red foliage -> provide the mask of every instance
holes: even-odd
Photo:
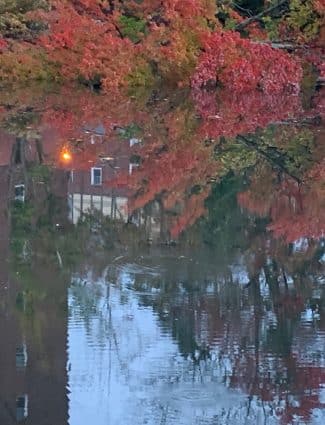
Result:
[[[7,48],[8,44],[6,40],[0,37],[0,53]]]
[[[239,204],[254,214],[265,217],[269,216],[271,220],[268,229],[273,232],[275,237],[284,239],[286,243],[293,242],[303,238],[308,238],[319,239],[325,236],[325,208],[324,201],[325,197],[324,186],[325,177],[324,172],[324,161],[316,166],[307,174],[304,184],[300,185],[290,178],[284,178],[282,182],[273,187],[271,192],[265,192],[265,185],[261,186],[259,178],[252,179],[250,188],[245,192],[238,194],[238,200]],[[261,193],[261,187],[263,187],[263,193]]]
[[[42,118],[42,126],[53,129],[60,135],[61,140],[67,140],[80,137],[83,127],[95,127],[101,125],[105,127],[107,137],[112,134],[116,125],[122,127],[136,121],[140,126],[146,118],[147,114],[139,108],[125,96],[120,93],[113,91],[108,95],[103,96],[88,92],[87,90],[74,87],[62,87],[58,93],[51,93],[43,101],[39,101],[38,108],[43,109]]]
[[[314,8],[321,16],[321,14],[325,14],[325,0],[314,0],[313,3]]]
[[[208,196],[210,192],[210,187],[206,186],[202,192],[197,195],[193,195],[185,200],[182,213],[174,219],[174,224],[173,222],[170,228],[170,233],[172,238],[175,239],[185,230],[195,223],[197,219],[204,215],[206,213],[204,205],[204,201]]]
[[[192,79],[192,86],[198,88],[218,83],[238,93],[251,90],[259,89],[268,94],[280,93],[288,89],[297,91],[299,87],[299,83],[302,77],[302,70],[299,64],[287,54],[281,51],[276,50],[265,44],[254,43],[246,39],[242,39],[238,33],[230,32],[216,32],[208,36],[202,41],[204,52],[199,59],[199,63]]]
[[[128,189],[130,196],[130,211],[143,207],[149,202],[159,198],[165,210],[170,212],[170,231],[173,239],[205,212],[204,201],[209,191],[209,181],[217,179],[224,167],[213,155],[213,145],[207,146],[202,142],[208,138],[213,138],[216,142],[220,136],[234,136],[241,133],[253,132],[256,128],[266,126],[272,122],[293,116],[297,117],[301,112],[298,95],[289,95],[267,96],[258,91],[252,91],[247,95],[220,91],[216,94],[198,90],[193,92],[194,105],[189,101],[182,103],[168,98],[168,94],[156,102],[140,104],[114,92],[105,96],[74,88],[62,88],[58,93],[48,93],[42,97],[35,91],[34,100],[23,94],[18,95],[21,102],[29,105],[33,104],[35,110],[41,111],[40,121],[42,130],[54,136],[51,140],[53,146],[45,151],[56,152],[52,162],[66,150],[73,156],[63,165],[69,168],[85,170],[104,152],[106,157],[112,142],[121,137],[116,130],[125,128],[135,123],[141,130],[142,143],[130,147],[130,156],[134,154],[141,158],[140,166],[135,168],[130,175],[128,166],[120,169],[113,181],[105,181],[107,185]],[[265,190],[266,176],[259,176],[251,184],[251,191],[240,195],[240,202],[244,206],[260,215],[271,215],[279,227],[285,220],[293,222],[290,206],[286,199],[289,189],[291,198],[297,197],[293,187],[285,188],[284,184],[279,188],[274,189],[271,172],[270,191]],[[306,192],[302,191],[303,202],[311,203],[304,211],[306,221],[310,220],[315,229],[306,230],[298,219],[298,210],[296,210],[297,228],[311,234],[318,232],[315,222],[316,217],[321,215],[318,210],[312,211],[312,204],[308,199],[321,197],[320,185],[316,185],[309,197],[306,184]],[[89,143],[90,136],[83,130],[99,126],[105,127],[105,135],[100,142],[93,145]],[[287,240],[295,236],[295,226],[289,235],[278,227],[274,232],[282,233]],[[5,104],[17,104],[12,94]],[[311,180],[315,180],[321,169],[315,169]],[[8,109],[7,114],[15,114],[15,107]],[[261,190],[262,186],[265,197],[261,199]],[[289,206],[285,209],[286,201]]]
[[[323,78],[325,78],[325,62],[322,62],[319,68],[320,72],[320,76]]]
[[[129,2],[112,1],[106,6],[98,1],[76,0],[72,2],[61,0],[52,0],[54,7],[50,13],[44,13],[40,16],[49,23],[50,33],[40,39],[42,46],[46,48],[50,59],[60,65],[64,77],[76,79],[80,76],[88,80],[99,80],[105,90],[127,85],[129,75],[136,76],[138,71],[150,73],[150,63],[155,62],[159,68],[159,72],[167,78],[171,77],[173,71],[176,81],[188,77],[187,73],[192,70],[199,50],[198,36],[207,31],[205,23],[207,19],[214,19],[213,4],[212,0],[169,0],[163,3],[159,1]],[[130,40],[123,32],[121,17],[131,17],[135,19],[140,19],[145,28],[137,43]]]
[[[118,35],[112,21],[95,19],[90,15],[79,13],[71,3],[56,1],[54,12],[44,15],[44,19],[48,20],[51,30],[50,34],[40,37],[41,45],[47,49],[50,59],[60,65],[61,72],[66,79],[75,79],[82,77],[88,80],[95,80],[100,78],[104,88],[118,87],[126,84],[126,77],[135,66],[137,49],[129,39],[121,39]],[[96,3],[95,12],[100,13]],[[84,6],[93,3],[83,2]]]
[[[216,138],[222,136],[233,136],[253,132],[258,128],[263,128],[273,122],[284,120],[293,117],[297,118],[302,114],[301,99],[297,94],[281,94],[276,95],[270,94],[267,95],[257,90],[253,90],[247,93],[238,93],[228,90],[214,91],[214,92],[196,89],[192,93],[197,111],[203,119],[200,128],[200,134],[204,137],[209,137]]]
[[[143,160],[143,164],[130,175],[122,171],[115,181],[106,182],[110,185],[128,188],[133,193],[129,205],[131,212],[143,207],[149,202],[159,197],[165,210],[173,211],[177,210],[178,214],[170,220],[170,234],[174,239],[186,228],[195,222],[195,220],[204,214],[204,202],[210,190],[207,181],[208,177],[216,173],[218,166],[211,156],[211,149],[204,148],[198,139],[195,145],[191,144],[165,147],[160,154],[156,153],[161,149],[158,142],[148,144],[137,150]],[[202,190],[197,194],[189,193],[190,189],[196,185],[202,185]]]

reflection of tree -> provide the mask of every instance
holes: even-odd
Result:
[[[185,259],[168,263],[167,271],[156,277],[146,274],[146,269],[134,273],[130,270],[133,282],[133,289],[138,292],[142,303],[146,306],[152,306],[158,314],[163,329],[169,329],[179,345],[180,350],[184,357],[191,359],[194,379],[208,380],[211,373],[229,387],[240,388],[249,396],[247,407],[250,416],[256,407],[256,402],[264,404],[267,413],[271,411],[284,422],[294,414],[302,415],[307,418],[312,408],[319,406],[318,393],[324,371],[321,365],[322,354],[317,347],[317,334],[312,329],[308,331],[312,340],[316,343],[315,347],[309,346],[308,360],[302,346],[300,354],[295,347],[301,343],[297,330],[301,325],[301,313],[313,302],[312,293],[314,284],[304,270],[299,270],[301,263],[297,264],[294,272],[294,282],[286,289],[278,259],[269,254],[264,256],[266,263],[259,263],[259,270],[251,270],[253,274],[248,288],[244,289],[229,281],[221,282],[222,272],[209,273],[209,281],[205,280],[204,272],[206,268],[202,263],[195,267],[200,270],[199,279],[193,272],[195,266]],[[261,244],[254,247],[259,252]],[[302,372],[306,374],[306,379],[302,379]],[[151,295],[150,288],[156,289]]]
[[[275,236],[284,238],[288,242],[293,242],[303,238],[320,238],[324,236],[324,208],[323,177],[308,179],[308,175],[302,185],[294,181],[289,177],[284,176],[269,178],[270,185],[261,187],[260,182],[261,175],[271,175],[270,171],[267,166],[262,172],[263,174],[252,176],[250,185],[247,191],[240,194],[238,199],[241,205],[253,213],[266,217],[270,215],[271,221],[269,229],[273,231]]]
[[[249,178],[250,183],[245,191],[241,192],[238,198],[241,205],[261,217],[270,217],[269,229],[273,231],[275,236],[284,238],[288,242],[293,242],[305,237],[312,238],[321,238],[324,234],[324,212],[323,201],[324,197],[323,190],[324,177],[322,171],[323,150],[321,140],[323,132],[319,127],[305,127],[283,125],[276,127],[272,127],[247,137],[238,137],[247,147],[255,151],[261,159],[259,166],[255,167]],[[263,180],[263,185],[259,184]]]
[[[71,88],[63,88],[40,92],[38,98],[23,90],[21,97],[28,107],[20,107],[15,91],[11,99],[5,98],[2,114],[8,128],[17,128],[13,124],[19,115],[30,119],[24,131],[34,132],[38,130],[36,150],[45,163],[57,163],[58,167],[84,171],[111,149],[112,165],[119,152],[113,147],[116,140],[121,140],[121,146],[129,136],[136,137],[140,142],[129,148],[129,159],[137,163],[130,175],[129,169],[116,171],[116,179],[104,183],[129,190],[129,210],[134,211],[151,202],[158,202],[166,217],[166,232],[173,239],[205,213],[204,202],[210,191],[209,182],[217,180],[231,170],[236,173],[245,168],[253,167],[263,158],[275,167],[295,176],[307,171],[311,167],[315,152],[312,130],[294,127],[290,123],[302,114],[299,97],[295,95],[266,96],[254,91],[247,95],[234,95],[224,90],[215,92],[195,91],[190,99],[185,91],[171,93],[170,90],[150,91],[140,98],[129,99],[121,94],[113,93],[112,97],[75,89],[71,94]],[[231,139],[239,133],[253,132],[279,120],[283,126],[274,126],[249,137],[250,144],[245,143],[239,138]],[[90,143],[85,129],[100,127],[105,131],[100,143]],[[69,152],[70,163],[66,164],[59,160],[60,152]]]
[[[254,408],[256,396],[267,413],[271,411],[285,423],[292,419],[292,415],[296,414],[308,419],[311,409],[320,405],[318,393],[324,374],[320,359],[322,355],[316,343],[318,336],[312,329],[308,331],[316,344],[309,354],[297,351],[296,346],[300,343],[297,331],[302,325],[302,312],[311,307],[316,314],[322,307],[324,292],[319,299],[313,297],[317,280],[322,274],[319,260],[325,252],[321,242],[310,241],[308,250],[302,252],[291,245],[287,246],[271,238],[265,231],[266,221],[248,216],[236,205],[236,196],[243,186],[241,179],[230,175],[217,185],[207,203],[208,217],[200,221],[181,241],[193,241],[196,226],[210,247],[209,251],[199,253],[188,249],[186,258],[170,263],[166,261],[166,271],[160,279],[134,275],[134,290],[147,292],[151,285],[155,288],[155,296],[141,296],[142,302],[153,307],[158,312],[163,328],[170,329],[184,357],[190,356],[194,364],[200,364],[200,374],[205,368],[204,363],[211,364],[211,360],[217,352],[217,365],[228,364],[229,368],[225,368],[223,379],[227,385],[242,388],[249,396],[247,410],[249,416]],[[241,289],[236,283],[242,276],[247,276],[246,286]],[[199,260],[199,265],[192,264],[192,258]],[[217,265],[211,269],[211,259]],[[302,371],[308,378],[302,379]]]
[[[274,240],[264,231],[268,220],[252,217],[239,208],[236,201],[237,193],[253,183],[250,175],[229,173],[219,182],[215,184],[206,203],[207,215],[180,238],[179,246],[171,248],[180,258],[176,260],[159,258],[159,265],[168,272],[150,273],[150,268],[134,274],[133,289],[139,291],[140,302],[156,311],[162,327],[170,332],[177,342],[184,358],[189,357],[188,369],[194,381],[208,379],[209,374],[216,373],[225,386],[243,389],[249,396],[247,408],[249,416],[254,409],[254,398],[261,402],[268,413],[271,409],[282,419],[295,413],[307,415],[312,407],[319,405],[318,395],[303,394],[302,388],[317,392],[323,371],[319,362],[317,347],[312,349],[312,366],[297,352],[300,342],[297,333],[303,311],[312,304],[315,311],[320,308],[324,295],[319,299],[312,298],[315,283],[320,275],[319,261],[325,251],[321,244],[310,240],[307,249],[300,250],[298,245],[284,245],[278,240]],[[64,269],[60,271],[70,279],[72,273],[84,279],[91,270],[93,280],[102,275],[108,262],[113,262],[108,277],[115,279],[122,264],[130,258],[137,262],[142,254],[147,255],[150,248],[138,247],[136,243],[141,237],[137,228],[131,224],[114,223],[96,213],[87,215],[76,227],[69,226],[66,220],[67,213],[66,198],[54,192],[54,183],[59,178],[66,182],[66,173],[61,171],[57,176],[47,169],[45,185],[38,185],[40,176],[28,162],[27,171],[32,176],[28,199],[24,204],[15,204],[12,208],[12,235],[14,267],[18,270],[25,290],[25,299],[35,305],[49,297],[41,279],[36,279],[36,269],[55,263],[57,272],[60,267],[57,257],[59,251]],[[84,298],[75,290],[73,309],[82,306],[80,313],[89,325],[91,317],[101,311],[101,293]],[[272,190],[277,175],[269,171],[269,165],[261,162],[254,170],[263,181],[264,189]],[[101,338],[115,329],[106,327],[107,316],[101,315]],[[288,389],[300,404],[300,409],[286,395]],[[154,296],[140,295],[155,287]],[[301,370],[311,379],[305,381],[301,379]],[[315,340],[315,333],[308,330],[310,340]],[[283,407],[279,407],[276,397],[284,401]],[[208,248],[201,247],[200,234]],[[238,282],[245,283],[246,287],[238,287]],[[28,251],[26,256],[26,244],[18,241],[27,241]],[[189,374],[184,373],[184,381],[188,378]],[[128,245],[128,253],[123,249]],[[123,254],[126,258],[118,259]]]
[[[252,133],[259,128],[265,128],[271,123],[298,117],[302,114],[300,100],[297,95],[267,95],[256,90],[245,94],[245,95],[223,90],[217,91],[204,91],[194,91],[192,94],[197,112],[203,119],[200,128],[200,134],[204,137],[216,139],[221,136],[228,137],[233,137],[239,134],[243,134]]]
[[[267,411],[272,410],[284,421],[293,414],[301,414],[307,417],[311,408],[319,406],[318,393],[325,372],[320,365],[318,356],[322,354],[316,349],[308,355],[315,356],[312,366],[305,366],[304,356],[293,350],[301,313],[308,305],[312,297],[308,279],[301,274],[295,279],[295,290],[285,290],[279,280],[279,273],[267,277],[266,285],[270,292],[267,296],[261,292],[264,285],[260,283],[261,276],[256,275],[245,294],[236,286],[227,283],[223,285],[203,282],[182,285],[172,282],[168,285],[161,283],[159,295],[149,302],[160,313],[163,326],[170,327],[174,336],[180,345],[181,352],[186,356],[190,355],[195,363],[200,358],[201,370],[204,370],[204,364],[214,352],[218,353],[218,362],[228,364],[223,377],[225,384],[242,388],[250,397],[249,401],[255,398],[266,404]],[[204,361],[203,353],[208,345],[210,354]],[[289,392],[296,400],[296,405],[285,396]],[[302,370],[309,377],[301,383]],[[310,396],[307,389],[316,393]],[[264,265],[264,274],[269,272]],[[147,303],[150,298],[143,297]],[[314,368],[320,367],[317,373]],[[277,406],[277,396],[280,404]]]
[[[26,192],[25,203],[15,202],[11,205],[11,231],[12,265],[23,288],[17,299],[17,306],[29,320],[36,316],[44,331],[47,317],[41,306],[56,298],[65,309],[65,283],[77,276],[80,286],[72,289],[73,309],[78,310],[89,330],[92,318],[99,316],[101,343],[110,332],[112,345],[119,341],[106,309],[102,309],[103,293],[92,291],[91,282],[103,277],[118,284],[125,268],[132,277],[126,290],[121,285],[120,304],[127,305],[134,289],[138,303],[154,310],[163,330],[172,335],[186,363],[185,372],[176,376],[182,382],[208,380],[215,376],[228,387],[241,388],[249,397],[246,408],[249,416],[259,402],[265,410],[289,422],[293,414],[308,415],[312,407],[319,406],[318,389],[324,375],[322,356],[317,345],[317,329],[323,327],[324,294],[316,284],[322,277],[324,202],[324,168],[319,127],[292,125],[292,118],[300,113],[298,97],[264,98],[258,94],[240,98],[226,93],[194,95],[195,106],[188,99],[186,93],[155,93],[133,102],[120,97],[112,109],[112,98],[63,88],[60,92],[43,93],[35,98],[25,91],[21,103],[33,104],[33,108],[20,107],[13,94],[6,102],[8,108],[1,112],[6,130],[17,138],[12,147],[10,167],[11,183],[10,200],[16,183],[24,182]],[[129,138],[139,139],[127,152],[137,165],[132,172],[121,170],[112,181],[103,184],[127,187],[133,213],[128,222],[114,221],[91,209],[75,226],[68,222],[67,189],[68,167],[57,161],[61,149],[70,149],[74,169],[89,170],[89,160],[97,160],[105,146],[112,149],[111,156],[116,157]],[[106,128],[100,143],[91,144],[84,129],[101,125]],[[178,238],[177,244],[157,245],[156,241],[163,242]],[[312,317],[312,325],[307,326],[304,317],[308,312]],[[275,120],[283,122],[257,131]],[[58,275],[63,286],[55,288]],[[304,346],[303,334],[308,341],[308,352]],[[235,135],[250,132],[244,139]],[[288,392],[296,399],[290,401]]]

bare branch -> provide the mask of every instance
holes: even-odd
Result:
[[[270,14],[277,9],[282,6],[288,3],[288,0],[281,0],[275,5],[271,6],[263,11],[256,15],[246,19],[237,25],[236,24],[235,30],[239,31],[243,29],[251,23],[261,19],[261,18]],[[281,12],[285,14],[285,11]]]

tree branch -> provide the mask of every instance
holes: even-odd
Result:
[[[239,31],[242,30],[251,23],[261,19],[263,17],[268,15],[280,7],[288,3],[288,0],[281,0],[275,5],[271,6],[263,11],[256,15],[246,19],[237,25],[236,24],[235,30]],[[285,11],[281,12],[284,13],[284,12]]]
[[[294,180],[299,184],[301,183],[301,179],[289,172],[289,170],[280,162],[273,158],[260,148],[257,143],[241,135],[238,135],[236,139],[237,140],[244,143],[244,144],[257,152],[262,156],[266,158],[270,163],[272,163],[282,171]]]

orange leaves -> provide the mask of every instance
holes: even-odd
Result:
[[[206,0],[165,0],[164,5],[166,12],[166,17],[172,19],[176,17],[180,17],[188,19],[191,21],[195,18],[199,17],[212,18],[214,17],[215,10],[215,6],[212,1]]]
[[[171,223],[170,232],[172,239],[177,239],[183,231],[187,229],[197,221],[201,217],[206,213],[204,203],[210,192],[210,187],[206,186],[199,194],[194,194],[189,197],[184,198],[184,194],[180,193],[177,199],[178,201],[183,198],[181,209],[179,216],[175,217],[172,224]]]
[[[39,57],[38,51],[34,46],[30,46],[28,43],[20,43],[18,44],[13,44],[10,49],[4,50],[2,54],[0,54],[0,80],[2,83],[15,82],[20,83],[32,80],[51,80],[53,76],[51,68],[46,63],[43,59]]]

